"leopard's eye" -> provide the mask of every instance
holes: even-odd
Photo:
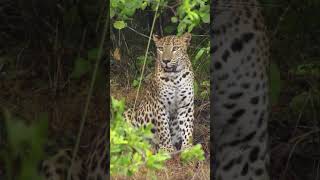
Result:
[[[163,51],[163,47],[158,47],[157,49],[162,52]]]
[[[173,47],[172,51],[177,51],[179,48],[180,47]]]

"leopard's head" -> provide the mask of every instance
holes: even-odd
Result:
[[[161,67],[165,72],[178,72],[185,68],[190,62],[185,62],[190,60],[188,59],[190,58],[186,58],[187,54],[187,49],[190,43],[191,38],[191,34],[190,33],[186,33],[178,37],[173,35],[160,38],[158,35],[153,35],[153,39],[155,43],[157,50],[157,60]]]

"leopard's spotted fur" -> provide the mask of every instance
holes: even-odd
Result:
[[[141,96],[140,94],[141,100],[135,109],[129,109],[125,114],[126,117],[133,125],[138,126],[144,125],[151,122],[155,128],[156,145],[161,149],[171,152],[176,150],[185,149],[191,145],[193,129],[194,109],[194,95],[193,86],[194,76],[190,61],[187,52],[191,37],[190,33],[186,33],[180,37],[174,36],[168,36],[161,38],[154,36],[153,38],[157,48],[157,54],[155,72],[153,78],[147,88],[147,93]]]
[[[211,45],[212,57],[212,107],[213,135],[213,145],[215,161],[212,164],[216,171],[212,171],[218,180],[265,180],[269,179],[268,167],[269,159],[269,155],[267,146],[268,138],[267,124],[268,116],[268,78],[267,71],[269,55],[269,46],[266,34],[266,31],[258,3],[254,0],[213,0],[211,7],[212,15],[212,29],[213,37]]]

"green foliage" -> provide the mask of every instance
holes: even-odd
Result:
[[[124,111],[125,106],[123,100],[120,101],[112,98],[112,106],[111,112],[112,112],[110,132],[110,169],[111,175],[121,175],[130,176],[137,172],[143,166],[147,168],[151,171],[151,174],[155,170],[159,170],[164,168],[164,162],[170,158],[170,154],[166,152],[160,151],[154,155],[151,150],[151,146],[148,141],[152,138],[153,134],[151,132],[152,125],[148,124],[145,128],[143,127],[139,128],[135,128],[129,123],[125,121],[122,115]],[[182,152],[181,156],[182,162],[188,162],[196,160],[204,160],[204,152],[199,144]]]
[[[134,79],[134,80],[132,84],[133,87],[136,88],[137,88],[139,84],[139,80],[138,79]]]
[[[140,167],[145,166],[151,170],[162,169],[165,161],[170,158],[169,154],[164,152],[160,152],[157,154],[152,154],[151,147],[152,146],[148,143],[148,139],[152,138],[151,125],[146,126],[146,128],[135,128],[125,121],[122,115],[124,111],[124,101],[119,101],[113,98],[112,99],[112,115],[110,137],[110,158],[111,156],[110,165],[110,169],[111,175],[123,175],[130,176],[139,170]]]
[[[39,119],[30,125],[28,125],[24,122],[16,117],[11,116],[11,115],[6,109],[3,112],[5,123],[6,130],[7,144],[0,152],[0,157],[4,160],[7,178],[9,180],[13,179],[22,180],[29,179],[40,180],[41,178],[38,172],[38,166],[44,154],[43,149],[44,145],[46,141],[47,134],[47,125],[48,117],[47,113],[40,114]]]
[[[177,10],[177,14],[178,18],[177,18],[173,18],[174,21],[172,21],[173,23],[178,21],[177,20],[179,19],[179,24],[177,28],[178,32],[178,34],[181,34],[186,31],[190,32],[194,29],[193,28],[197,26],[201,23],[210,23],[210,8],[208,0],[184,0]]]
[[[194,81],[194,93],[197,98],[206,99],[208,99],[210,95],[210,84],[209,80],[204,80],[200,83],[196,81]]]
[[[137,65],[138,65],[140,70],[142,69],[144,62],[144,60],[145,56],[138,56],[137,59]],[[147,56],[145,67],[148,68],[149,68],[153,65],[152,62],[154,61],[152,57],[151,56]]]
[[[206,79],[209,79],[209,67],[211,62],[210,53],[210,41],[207,40],[209,39],[205,39],[201,41],[206,43],[205,47],[196,48],[196,49],[191,57],[191,60],[194,71],[197,76],[197,78],[195,82],[194,83],[194,91],[195,95],[197,98],[208,99],[210,92],[210,82]]]
[[[153,1],[145,0],[111,0],[110,17],[111,18],[115,18],[117,21],[113,24],[114,28],[118,29],[122,29],[127,26],[126,25],[125,20],[127,20],[135,14],[138,9],[144,10],[147,6],[151,6],[153,9],[154,10],[156,6],[156,5],[160,0]],[[162,0],[162,3],[160,4],[164,5]]]
[[[205,159],[204,154],[204,150],[203,152],[201,144],[198,144],[196,145],[191,148],[187,149],[181,153],[181,158],[182,162],[186,163],[187,162],[198,160],[203,160]]]
[[[315,63],[309,63],[301,64],[294,68],[288,71],[292,74],[298,76],[303,76],[314,77],[316,80],[316,78],[320,78],[320,63],[319,63],[313,62]]]
[[[115,28],[120,30],[126,27],[126,23],[123,21],[115,21],[113,25]]]
[[[195,66],[197,62],[198,64],[199,62],[199,60],[204,57],[210,57],[210,42],[207,43],[209,44],[205,47],[203,47],[197,50],[197,52],[195,56],[192,60],[193,65]]]
[[[143,67],[144,61],[144,56],[139,56],[138,55],[136,63],[137,61],[138,70],[140,70],[137,74],[135,79],[133,80],[132,85],[135,89],[136,88],[138,87],[141,76],[141,72]],[[145,65],[145,70],[152,69],[152,66],[155,65],[151,62],[153,62],[153,60],[151,56],[147,56],[146,62]],[[148,77],[142,77],[142,81],[145,81],[143,80],[148,79]],[[141,85],[142,87],[142,84]]]
[[[180,36],[184,31],[192,32],[193,28],[203,23],[210,23],[210,9],[208,0],[183,0],[179,6],[176,10],[176,16],[171,17],[171,23],[177,23],[177,31]],[[125,21],[130,19],[135,14],[137,10],[144,10],[148,6],[152,8],[154,11],[158,2],[160,3],[160,8],[165,9],[169,9],[167,4],[171,1],[167,0],[155,0],[151,1],[145,0],[111,0],[110,17],[116,20],[113,25],[113,27],[120,30],[126,27]],[[166,29],[166,31],[172,31],[172,29]]]
[[[200,97],[203,99],[209,99],[210,93],[210,84],[209,80],[206,80],[201,83],[201,88]]]

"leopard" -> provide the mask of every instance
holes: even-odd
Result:
[[[192,141],[194,114],[194,75],[191,62],[187,52],[191,37],[191,33],[185,33],[180,36],[172,35],[161,37],[157,35],[153,35],[153,40],[155,44],[157,53],[154,72],[151,79],[146,87],[146,91],[139,101],[136,106],[129,109],[124,113],[125,117],[133,126],[138,127],[146,126],[150,122],[153,126],[154,139],[153,143],[157,150],[163,150],[169,152],[179,151],[191,147]]]
[[[269,94],[268,75],[270,52],[270,47],[267,30],[262,13],[261,7],[256,0],[213,0],[211,6],[212,25],[210,26],[211,40],[211,91],[212,95],[210,99],[212,104],[211,109],[211,127],[212,137],[211,152],[213,156],[211,164],[214,170],[210,174],[218,180],[266,180],[270,179],[268,142]]]

